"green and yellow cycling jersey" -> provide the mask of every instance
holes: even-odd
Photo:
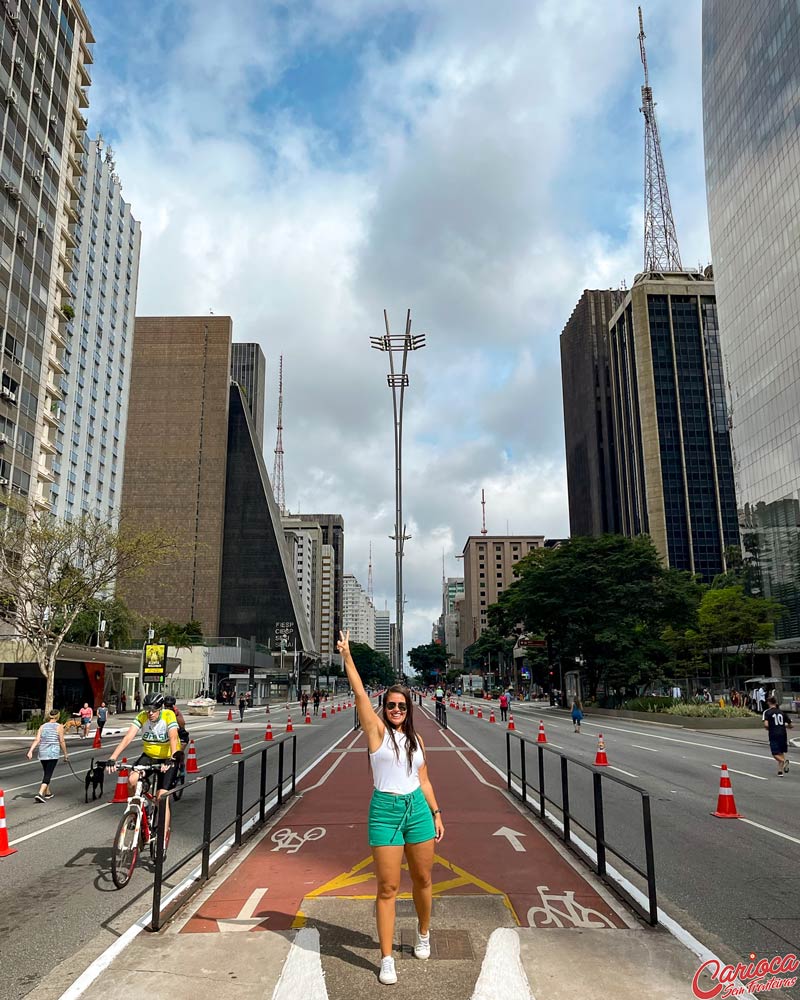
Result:
[[[146,710],[139,713],[132,722],[141,730],[143,750],[146,755],[155,759],[167,759],[171,757],[172,753],[169,734],[172,729],[178,730],[177,718],[171,709],[162,709],[156,720],[151,720]]]

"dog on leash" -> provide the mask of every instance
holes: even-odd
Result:
[[[102,798],[104,781],[105,768],[102,763],[95,764],[94,758],[92,758],[90,767],[85,778],[85,802],[88,803],[88,797],[90,784],[92,789],[92,802],[98,797]]]

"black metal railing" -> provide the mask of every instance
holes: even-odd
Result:
[[[150,930],[158,931],[162,924],[201,887],[227,858],[227,851],[215,860],[211,860],[212,846],[233,827],[234,845],[238,847],[295,794],[297,771],[297,747],[295,734],[284,734],[261,748],[225,765],[213,774],[201,776],[186,784],[185,788],[205,786],[204,817],[201,843],[165,870],[163,837],[166,800],[174,795],[174,790],[159,800],[155,870]],[[227,783],[227,773],[233,768],[237,768],[235,813],[232,819],[219,829],[212,829],[215,781]],[[179,897],[173,899],[162,908],[163,882],[200,856],[200,873]],[[258,795],[251,802],[245,803],[245,786],[246,770],[251,763],[259,760],[260,764]],[[269,761],[273,760],[277,753],[277,777],[273,785],[267,787]],[[257,809],[257,819],[248,830],[244,830],[244,818]]]
[[[437,700],[435,704],[435,717],[437,722],[442,728],[446,729],[448,728],[447,721],[447,708],[444,702]]]
[[[587,763],[570,758],[545,744],[526,739],[517,733],[506,731],[507,789],[560,836],[564,843],[583,859],[592,863],[599,877],[621,895],[654,927],[658,924],[653,838],[649,794],[641,788],[615,776],[598,770]],[[626,789],[640,798],[644,857],[643,866],[625,853],[621,844],[612,844],[606,830],[606,814],[604,806],[604,783],[611,783],[615,789]],[[578,821],[575,810],[570,808],[570,766],[592,774],[593,808],[593,829]],[[608,873],[607,854],[613,855],[645,881],[648,902],[646,908]],[[560,759],[559,800],[549,794],[546,781],[545,752]],[[595,859],[591,859],[578,845],[573,835],[573,827],[579,828],[594,841]],[[548,804],[560,814],[560,823],[547,808]],[[530,747],[537,751],[535,762],[529,754]],[[519,782],[519,792],[513,785],[512,778]],[[625,830],[631,832],[631,824],[626,821]],[[512,740],[519,745],[513,750]],[[536,780],[532,781],[532,770]]]

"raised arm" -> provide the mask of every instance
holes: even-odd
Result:
[[[352,657],[349,645],[349,629],[345,632],[340,631],[340,638],[337,644],[337,650],[342,656],[349,683],[355,695],[355,702],[362,728],[366,734],[370,743],[383,739],[383,723],[374,710],[370,698],[365,689]]]

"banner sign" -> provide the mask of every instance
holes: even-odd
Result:
[[[156,682],[163,681],[165,677],[166,657],[166,645],[158,643],[149,643],[145,645],[144,666],[144,677],[145,681]]]

